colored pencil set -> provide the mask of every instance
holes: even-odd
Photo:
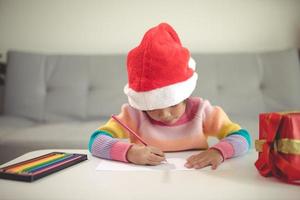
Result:
[[[85,160],[87,160],[87,155],[83,154],[79,154],[59,152],[53,152],[48,154],[47,154],[28,160],[11,165],[6,167],[0,168],[0,178],[16,180],[31,182],[55,172],[76,164]]]

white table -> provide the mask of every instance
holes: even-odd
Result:
[[[86,200],[91,199],[104,200],[123,199],[121,200],[134,199],[149,199],[153,200],[160,199],[195,199],[199,200],[204,199],[228,199],[233,200],[252,199],[268,199],[272,200],[279,199],[300,199],[300,186],[290,185],[278,181],[274,178],[265,178],[260,176],[254,166],[254,163],[257,157],[257,153],[252,150],[245,156],[228,160],[224,163],[216,170],[212,170],[208,167],[201,170],[185,171],[133,171],[129,172],[113,171],[96,171],[95,169],[101,160],[90,155],[87,150],[68,150],[50,149],[30,152],[3,165],[1,167],[54,151],[59,151],[88,154],[88,160],[43,178],[31,183],[22,182],[0,179],[0,199],[28,199],[32,200],[37,199],[82,199]],[[195,152],[182,152],[180,153],[168,153],[167,157],[176,157],[180,156],[185,158]]]

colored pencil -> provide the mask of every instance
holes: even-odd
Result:
[[[65,160],[62,162],[52,165],[38,171],[32,173],[32,175],[36,175],[52,169],[56,168],[60,166],[64,166],[63,165],[79,158],[81,156],[75,155],[74,157],[68,160]]]
[[[87,160],[87,155],[83,154],[79,154],[60,152],[53,152],[44,155],[27,160],[7,166],[3,168],[0,168],[0,179],[6,179],[22,181],[31,182],[66,168],[76,164],[85,160]]]
[[[45,162],[53,160],[57,158],[60,158],[64,156],[64,154],[55,154],[57,155],[52,155],[48,157],[38,160],[35,161],[30,163],[13,168],[8,169],[7,172],[14,173],[19,173],[25,169],[30,167],[35,166],[43,162]]]
[[[72,157],[73,156],[75,155],[69,154],[65,154],[67,155],[61,158],[56,159],[52,161],[46,162],[48,163],[43,163],[30,168],[24,170],[23,172],[31,173],[39,170],[46,167],[57,163],[68,159]]]
[[[125,124],[118,119],[115,115],[112,115],[112,118],[116,121],[127,130],[134,136],[142,143],[146,146],[148,146],[148,144],[136,133]]]
[[[116,121],[122,126],[126,129],[134,136],[142,143],[146,146],[148,146],[148,144],[136,133],[131,129],[124,123],[119,120],[115,115],[112,115],[112,118]],[[164,161],[167,163],[169,162],[166,160],[166,157]],[[161,155],[157,154],[155,154],[159,156]]]
[[[11,165],[8,166],[0,169],[3,171],[8,171],[6,170],[10,169],[23,165],[30,163],[32,163],[34,161],[40,160],[44,158],[46,158],[53,155],[54,155],[58,154],[54,152],[47,154],[31,159],[27,160]]]

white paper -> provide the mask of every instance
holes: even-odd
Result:
[[[193,170],[188,168],[184,167],[185,162],[186,164],[186,159],[180,158],[167,158],[167,162],[156,166],[151,166],[137,165],[130,163],[125,163],[116,161],[106,160],[101,160],[96,169],[96,170],[101,171],[147,171],[166,170],[174,170],[178,171],[185,170]]]

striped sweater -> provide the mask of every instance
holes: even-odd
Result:
[[[220,151],[224,160],[232,157],[241,155],[247,152],[250,146],[250,137],[247,131],[243,129],[237,124],[232,122],[221,107],[216,106],[212,106],[209,101],[196,97],[191,97],[187,99],[187,104],[185,112],[175,124],[167,125],[152,119],[144,112],[136,109],[127,104],[123,105],[118,118],[142,137],[147,144],[157,147],[166,152],[187,150],[194,149],[208,149],[207,137],[211,136],[216,137],[221,141],[209,148],[214,148]],[[133,143],[139,144],[140,142],[125,129],[117,123],[114,119],[110,119],[107,123],[97,129],[91,136],[89,143],[89,150],[94,156],[106,159],[128,162],[126,155],[128,150]],[[124,141],[125,138],[129,138],[130,143]]]

